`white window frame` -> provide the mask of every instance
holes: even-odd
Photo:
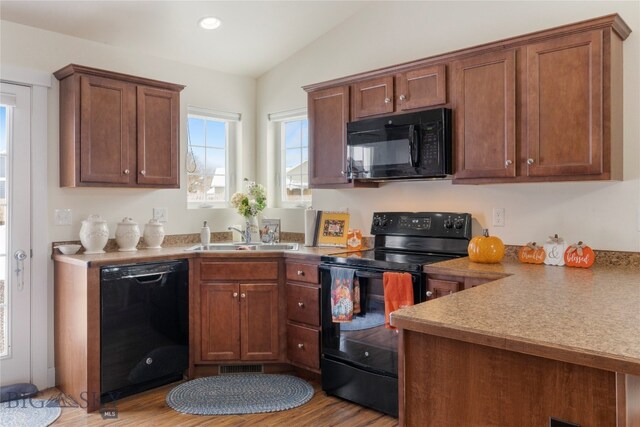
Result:
[[[226,123],[225,168],[225,200],[221,201],[215,201],[193,202],[188,201],[188,188],[187,191],[187,209],[201,209],[212,208],[217,209],[229,207],[229,200],[234,191],[236,186],[235,179],[235,174],[233,174],[230,166],[235,164],[235,158],[236,148],[238,144],[239,130],[241,119],[241,114],[237,113],[214,110],[200,107],[188,106],[187,119],[187,128],[189,127],[189,118],[198,118],[208,120],[222,121]],[[189,140],[187,144],[187,150],[191,150],[191,141]],[[190,173],[187,169],[187,183]],[[188,152],[185,158],[185,163],[188,156]]]
[[[275,155],[276,163],[275,167],[276,173],[276,183],[278,196],[276,197],[277,207],[284,208],[299,208],[304,209],[312,205],[313,194],[309,200],[301,201],[289,201],[284,199],[286,168],[284,160],[285,151],[284,136],[283,130],[285,123],[299,120],[308,119],[307,108],[301,108],[282,112],[269,114],[268,118],[270,122],[274,123],[274,136],[276,156]],[[308,159],[309,153],[306,154]]]

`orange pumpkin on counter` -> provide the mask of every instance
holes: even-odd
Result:
[[[483,229],[483,235],[472,238],[468,246],[468,254],[471,261],[481,263],[496,263],[501,261],[505,253],[505,248],[501,239],[495,236],[489,236],[488,229]]]
[[[588,268],[593,265],[595,258],[595,254],[593,250],[588,246],[579,241],[577,244],[570,245],[565,251],[564,256],[565,265],[571,267]]]
[[[536,245],[536,242],[528,242],[525,246],[521,247],[518,253],[518,258],[521,263],[541,264],[544,262],[546,255],[544,247]]]

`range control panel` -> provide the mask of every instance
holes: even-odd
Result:
[[[371,235],[381,235],[388,234],[399,235],[432,237],[467,238],[471,238],[471,215],[467,213],[423,212],[376,212],[373,216],[371,230]]]

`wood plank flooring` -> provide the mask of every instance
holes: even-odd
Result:
[[[398,425],[398,420],[375,411],[359,406],[338,398],[326,396],[318,383],[312,382],[315,392],[313,398],[306,404],[292,410],[262,414],[222,416],[204,416],[188,415],[177,412],[168,407],[165,401],[166,394],[178,383],[171,384],[114,402],[118,412],[118,418],[104,420],[99,412],[88,414],[79,408],[63,408],[61,415],[53,425],[57,427],[68,426],[152,426],[156,427],[237,426],[341,426],[356,427],[365,426],[390,427]],[[38,397],[45,399],[57,395],[59,391],[53,388],[42,392]]]

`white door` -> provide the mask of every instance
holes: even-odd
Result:
[[[30,156],[31,138],[30,134],[31,106],[31,87],[0,83],[0,293],[0,384],[5,385],[14,383],[31,381],[30,356],[30,317],[31,288],[30,277],[31,207]]]

